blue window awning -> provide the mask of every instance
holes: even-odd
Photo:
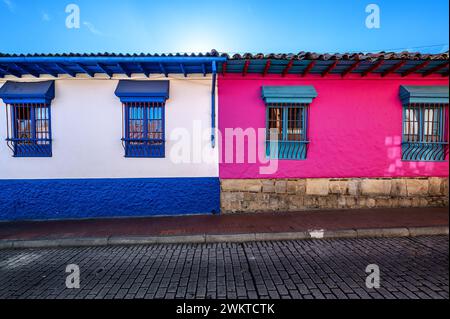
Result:
[[[123,103],[130,102],[165,102],[169,97],[169,93],[170,81],[165,80],[157,81],[142,81],[124,80],[120,80],[115,92],[116,96],[120,98]]]
[[[402,101],[403,105],[411,104],[416,103],[426,103],[449,104],[449,86],[400,86],[400,97]]]
[[[54,81],[32,82],[17,82],[7,81],[0,89],[0,97],[6,104],[29,103],[44,103],[48,104],[54,99],[55,95],[55,86]]]
[[[267,104],[274,103],[312,103],[312,100],[317,97],[317,93],[314,86],[262,86],[262,96],[264,100]]]

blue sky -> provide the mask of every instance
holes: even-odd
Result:
[[[70,0],[0,0],[0,52],[9,53],[114,52],[132,53],[205,52],[214,48],[222,52],[297,52],[301,51],[338,52],[393,50],[407,50],[436,53],[448,50],[449,28],[449,0],[338,0],[285,0],[281,1],[249,0],[224,0],[220,1],[186,0]],[[380,9],[380,29],[368,29],[365,24],[366,16],[366,5],[376,3]],[[73,3],[80,8],[80,29],[70,29],[66,27],[66,6]]]

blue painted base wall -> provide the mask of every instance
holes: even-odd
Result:
[[[75,179],[53,180],[0,180],[0,221],[31,220],[63,219],[146,216],[164,215],[203,214],[220,213],[220,182],[218,178],[150,178],[148,179]]]

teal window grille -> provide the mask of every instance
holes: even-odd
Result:
[[[266,141],[266,154],[269,158],[287,160],[303,160],[307,158],[309,142],[308,131],[309,111],[311,103],[317,94],[313,86],[280,86],[268,87],[266,86],[262,88],[262,94],[266,104],[266,130],[267,134]]]
[[[449,109],[449,90],[448,86],[400,86],[400,95],[403,105],[403,120],[402,159],[406,161],[445,161],[448,156],[448,141],[449,131],[448,127]]]
[[[412,161],[444,161],[448,154],[448,120],[448,104],[409,104],[404,107],[404,113],[402,153],[403,160]]]
[[[271,104],[267,105],[267,131],[266,152],[268,157],[279,159],[297,159],[299,160],[306,159],[308,142],[309,143],[307,135],[308,104],[285,104]]]

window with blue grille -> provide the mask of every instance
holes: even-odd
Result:
[[[404,106],[403,115],[404,122],[403,125],[403,132],[402,155],[403,160],[414,161],[444,161],[448,153],[448,104],[433,104],[426,103],[422,104],[409,104]]]
[[[123,105],[123,132],[122,141],[125,151],[125,157],[150,158],[165,158],[165,108],[166,101],[169,97],[169,93],[170,81],[146,81],[120,80],[115,92],[120,99]]]
[[[164,128],[165,110],[165,102],[128,102],[123,104],[124,110],[124,117],[125,125],[123,139],[126,157],[138,157],[161,158],[165,157],[165,132]]]
[[[317,95],[313,86],[275,86],[271,87],[265,86],[262,89],[262,95],[266,105],[266,130],[267,134],[266,143],[266,153],[268,157],[273,159],[302,160],[306,159],[309,144],[308,131],[309,108],[313,100]]]
[[[402,159],[406,161],[444,161],[448,155],[448,120],[449,90],[448,86],[400,86],[400,96],[403,106],[403,120]]]
[[[9,106],[12,119],[11,128],[12,134],[7,138],[7,142],[15,157],[52,157],[52,144],[50,122],[50,105],[46,104],[13,104]]]
[[[8,146],[12,151],[14,157],[52,157],[51,110],[51,102],[55,96],[55,92],[54,81],[34,82],[17,82],[7,81],[0,89],[0,97],[5,102],[6,106],[7,136],[6,141]]]

